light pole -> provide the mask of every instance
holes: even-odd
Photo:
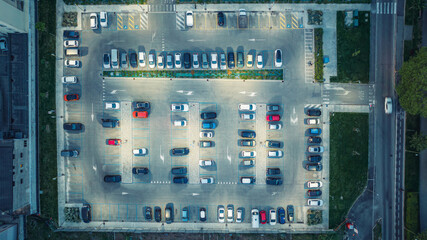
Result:
[[[76,6],[84,12],[87,10],[85,9],[84,9],[79,6],[75,3],[74,5]]]
[[[57,57],[54,53],[51,53],[51,56],[55,57],[57,61],[58,60],[63,60],[63,58],[61,58]]]

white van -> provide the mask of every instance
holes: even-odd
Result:
[[[255,177],[241,177],[241,183],[244,184],[250,184],[255,183]]]
[[[251,211],[252,227],[253,228],[259,228],[259,213],[258,209],[252,209]]]
[[[90,25],[91,29],[97,29],[98,27],[98,17],[96,13],[91,13],[90,16]]]
[[[79,56],[80,52],[79,49],[66,49],[65,51],[65,55],[68,56]]]
[[[77,77],[75,76],[66,76],[62,77],[62,83],[66,84],[70,84],[77,83]]]
[[[111,59],[112,67],[113,69],[117,69],[119,68],[118,55],[118,50],[116,49],[112,49],[111,52]]]
[[[186,23],[187,27],[193,27],[193,12],[191,11],[187,11],[186,14]]]

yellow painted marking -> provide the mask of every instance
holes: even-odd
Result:
[[[121,15],[119,14],[117,14],[117,28],[119,29],[123,29],[123,24],[122,20],[123,20]]]
[[[297,18],[293,15],[292,16],[292,28],[298,28],[298,22]]]

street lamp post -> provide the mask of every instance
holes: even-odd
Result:
[[[79,6],[75,3],[74,5],[78,7],[78,8],[84,12],[87,10],[85,9],[84,9]]]
[[[57,61],[58,60],[63,60],[63,58],[61,58],[57,57],[54,53],[51,53],[51,56],[55,57]]]

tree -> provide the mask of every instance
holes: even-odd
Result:
[[[415,238],[415,239],[420,240],[427,240],[427,230],[423,232],[416,235]]]
[[[410,147],[416,151],[421,151],[427,148],[427,136],[423,135],[421,135],[417,132],[415,132],[410,139]]]
[[[427,117],[427,47],[422,47],[416,56],[412,57],[409,61],[405,62],[399,72],[401,78],[397,87],[396,90],[399,97],[399,101],[402,107],[410,114],[415,115],[421,114],[423,117]]]

